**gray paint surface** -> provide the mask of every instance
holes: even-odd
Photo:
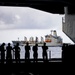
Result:
[[[66,7],[65,14],[65,22],[62,22],[62,30],[75,44],[75,14],[67,14],[68,12]]]

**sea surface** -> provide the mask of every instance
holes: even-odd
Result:
[[[62,47],[48,47],[47,53],[48,55],[48,59],[53,58],[62,58],[62,49],[61,51]],[[20,53],[20,59],[24,59],[25,55],[25,51],[24,46],[19,46],[21,50]],[[40,47],[38,47],[38,58],[42,58],[42,48]],[[31,47],[30,54],[30,58],[33,58],[33,54],[32,45]],[[14,56],[14,52],[12,50],[12,56],[13,60],[15,57]],[[12,47],[13,47],[13,46],[12,45]],[[6,47],[5,46],[5,48],[6,48]],[[6,52],[5,53],[6,55]],[[5,56],[5,58],[6,58],[6,57]]]
[[[48,55],[48,59],[51,58],[62,58],[62,52],[61,47],[48,47],[47,53]],[[23,59],[25,56],[25,51],[24,46],[20,46],[21,50],[20,54],[20,58]],[[42,48],[40,47],[38,47],[38,58],[42,58]],[[33,58],[33,54],[32,45],[31,47],[30,54],[30,58]]]

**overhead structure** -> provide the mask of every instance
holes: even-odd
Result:
[[[67,6],[71,8],[75,6],[75,4],[74,0],[0,0],[0,6],[16,6],[20,7],[18,6],[22,7],[20,6],[25,7],[30,7],[41,10],[52,13],[60,14],[64,14],[64,7]],[[74,11],[73,10],[73,12],[74,12]]]
[[[62,29],[65,34],[75,43],[75,14],[74,13],[70,13],[69,15],[68,8],[69,7],[65,7],[65,15],[63,19],[62,17]]]

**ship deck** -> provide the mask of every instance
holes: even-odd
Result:
[[[38,60],[30,59],[28,60],[28,59],[21,59],[18,61],[18,60],[17,61],[14,59],[11,60],[11,64],[16,64],[16,62],[17,62],[17,64],[25,64],[25,63],[49,63],[49,62],[62,62],[62,58],[52,58],[47,60],[43,60],[43,59],[37,59]],[[7,60],[5,60],[3,61],[3,64],[7,64]],[[0,64],[2,64],[0,59]],[[9,64],[10,64],[10,61]],[[19,61],[20,61],[20,62]],[[36,62],[35,62],[36,61]],[[19,63],[18,62],[19,62]]]
[[[56,59],[50,59],[46,61],[46,60],[41,59],[37,59],[37,62],[34,62],[34,59],[30,59],[29,62],[25,62],[28,60],[20,59],[20,63],[16,63],[15,59],[14,61],[13,59],[11,65],[10,63],[6,64],[6,60],[4,60],[4,64],[0,63],[0,75],[44,75],[42,74],[46,75],[45,74],[47,75],[52,73],[52,71],[54,71],[59,70],[59,72],[61,67],[62,69],[62,59],[58,58]],[[1,62],[1,61],[0,60],[0,62]],[[57,70],[57,68],[58,68],[58,69]],[[58,73],[57,72],[57,74],[58,74]]]

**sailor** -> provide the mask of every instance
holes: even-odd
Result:
[[[13,49],[15,50],[15,59],[17,63],[17,59],[20,63],[20,50],[21,50],[19,46],[19,43],[17,43],[16,46],[15,45]]]
[[[7,61],[8,63],[8,59],[10,63],[12,59],[12,51],[10,50],[13,50],[12,45],[11,47],[9,42],[8,45],[6,48],[6,56]]]
[[[42,53],[43,59],[47,59],[47,53],[48,45],[47,47],[45,42],[43,46],[42,45],[43,55]]]
[[[6,52],[4,45],[5,47],[5,43],[2,43],[0,47],[1,55],[1,63],[4,63],[5,57],[5,50]]]
[[[29,50],[30,52],[30,47],[28,42],[27,41],[25,48],[25,59],[29,59],[30,57],[30,53]]]
[[[38,48],[38,44],[35,44],[35,46],[33,46],[33,52],[34,62],[36,60],[37,62],[38,52],[37,54]]]

